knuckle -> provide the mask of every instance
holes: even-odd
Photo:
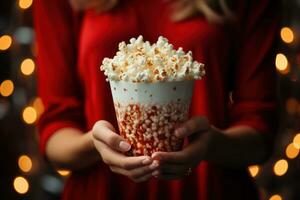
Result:
[[[97,121],[93,126],[92,130],[92,134],[93,136],[97,135],[98,131],[98,129],[102,127],[103,126],[103,122],[105,121],[101,120],[99,121]]]
[[[110,159],[108,159],[105,157],[102,158],[102,159],[105,164],[110,165],[111,164],[109,160]]]
[[[97,121],[94,125],[94,127],[105,126],[107,122],[103,120],[101,120]]]
[[[116,169],[114,167],[110,166],[110,170],[115,173],[116,173]]]
[[[145,167],[142,169],[142,173],[145,174],[146,174],[151,171],[149,167],[147,167],[149,166]]]
[[[108,139],[108,144],[112,147],[118,149],[119,143],[119,138],[117,136],[113,135],[111,135]]]
[[[128,171],[127,174],[128,177],[133,180],[136,179],[135,175],[133,175],[135,174],[130,171]]]
[[[124,163],[121,164],[122,168],[126,169],[126,170],[130,169],[130,165],[129,164],[124,162]]]

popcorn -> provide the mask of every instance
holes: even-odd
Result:
[[[127,154],[129,156],[137,156],[146,155],[151,156],[152,153],[159,151],[164,151],[168,152],[173,151],[177,151],[181,149],[183,143],[182,139],[176,137],[173,133],[176,126],[177,125],[185,121],[188,117],[188,109],[189,105],[181,102],[171,102],[165,105],[143,104],[136,103],[134,104],[123,105],[119,103],[115,103],[116,110],[120,132],[120,135],[131,144],[132,148]],[[160,119],[157,117],[160,116]]]
[[[185,53],[182,48],[175,50],[172,44],[169,44],[167,39],[161,36],[158,38],[157,42],[151,45],[148,41],[144,41],[142,35],[137,38],[131,38],[129,45],[124,42],[119,43],[119,50],[113,58],[114,59],[104,58],[100,68],[107,77],[107,81],[109,80],[116,81],[145,82],[179,81],[184,80],[200,79],[205,75],[204,64],[198,62],[193,60],[191,51]]]

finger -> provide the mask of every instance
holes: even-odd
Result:
[[[203,117],[194,117],[184,123],[174,131],[174,133],[177,137],[182,138],[189,136],[194,133],[199,132],[201,132],[208,131],[210,128],[211,127],[207,118]]]
[[[152,163],[152,159],[148,156],[128,157],[123,154],[112,149],[104,143],[100,141],[95,141],[95,145],[96,147],[100,152],[103,162],[109,165],[111,165],[126,169],[126,170],[130,170],[135,168],[151,164]]]
[[[154,162],[150,164],[152,165],[149,165],[137,168],[131,170],[130,173],[132,179],[138,179],[146,175],[147,175],[154,173],[152,172],[158,169],[159,168],[159,164],[158,161],[152,161]]]
[[[151,157],[155,160],[159,160],[159,162],[163,164],[164,163],[182,164],[186,163],[187,161],[187,156],[185,156],[183,150],[182,151],[172,152],[157,152],[153,153]]]
[[[202,148],[201,141],[195,141],[186,146],[183,150],[174,152],[156,152],[151,155],[152,159],[157,160],[162,164],[182,164],[194,167],[199,161],[203,159],[203,155],[207,152],[203,152]]]
[[[100,121],[96,122],[93,128],[93,134],[94,138],[103,142],[110,147],[114,149],[122,152],[126,152],[130,150],[131,147],[129,143],[125,142],[127,141],[121,137],[121,136],[114,132],[114,127],[113,129],[112,125],[105,121]]]
[[[134,181],[137,182],[137,181],[141,181],[146,179],[146,177],[151,177],[153,172],[153,171],[157,170],[157,169],[159,166],[156,161],[156,164],[152,166],[156,166],[154,167],[149,167],[153,165],[151,164],[150,166],[148,165],[132,169],[133,170],[127,170],[123,168],[117,167],[119,166],[112,166],[110,167],[113,172],[124,175],[128,177]]]

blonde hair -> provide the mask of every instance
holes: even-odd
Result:
[[[198,14],[202,14],[209,22],[214,23],[222,24],[229,21],[234,21],[235,17],[233,13],[230,9],[226,1],[227,0],[192,0],[181,2],[180,0],[177,2],[182,4],[182,5],[178,7],[181,9],[175,9],[172,18],[176,21],[180,21],[189,18]],[[217,7],[221,11],[219,12],[217,11]]]

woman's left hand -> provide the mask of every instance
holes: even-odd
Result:
[[[200,161],[206,158],[206,153],[207,153],[210,141],[219,130],[211,126],[206,118],[202,117],[194,117],[189,120],[176,129],[174,133],[177,137],[184,139],[185,137],[189,137],[189,144],[182,149],[184,150],[173,152],[156,152],[152,154],[152,158],[159,160],[160,164],[160,168],[152,173],[153,176],[164,179],[177,179],[187,175],[191,170],[191,168],[196,167]]]

